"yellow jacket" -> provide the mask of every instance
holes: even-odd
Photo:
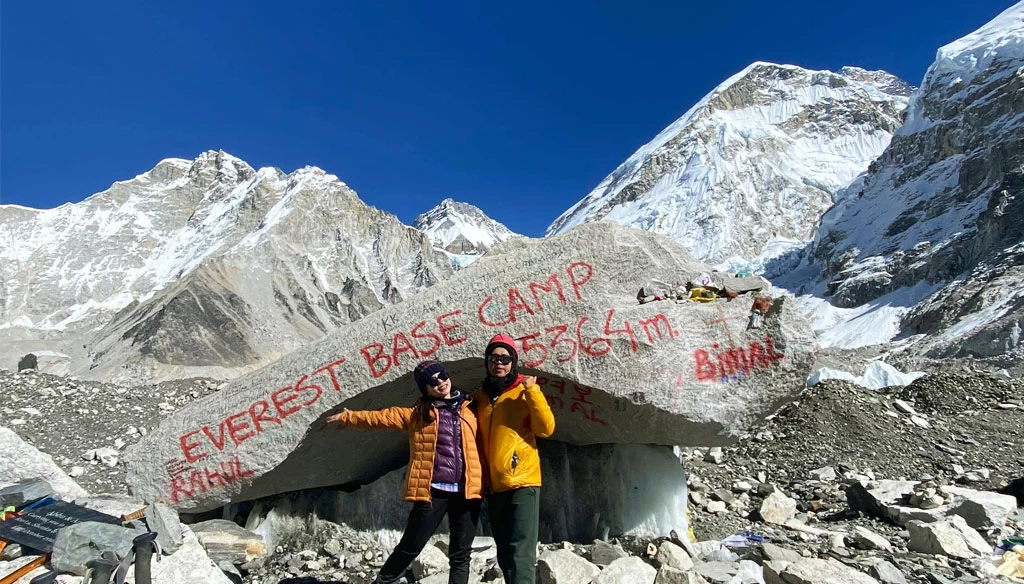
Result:
[[[488,470],[491,491],[500,492],[525,487],[541,486],[541,467],[536,441],[536,437],[545,438],[551,436],[555,428],[554,416],[539,386],[535,384],[526,387],[520,378],[518,384],[500,394],[493,404],[484,389],[478,389],[472,398],[477,416],[479,431],[478,435],[481,458]]]
[[[410,461],[403,483],[403,496],[406,501],[431,501],[430,488],[437,440],[439,415],[435,407],[432,423],[424,424],[419,416],[414,415],[413,407],[392,407],[374,411],[343,411],[340,423],[354,428],[407,430],[409,435]],[[464,461],[464,496],[468,499],[480,499],[482,495],[483,472],[475,438],[477,434],[477,420],[470,406],[470,400],[465,400],[460,410],[462,446]]]

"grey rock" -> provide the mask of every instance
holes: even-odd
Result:
[[[803,558],[797,551],[781,547],[770,542],[763,542],[762,549],[765,559],[769,561],[794,562],[800,561]]]
[[[10,506],[20,507],[28,503],[47,496],[53,494],[54,491],[47,481],[40,480],[27,480],[15,484],[0,488],[0,508],[4,508]]]
[[[132,540],[143,532],[115,525],[96,522],[83,522],[63,528],[57,532],[51,557],[51,565],[60,572],[68,572],[81,576],[85,575],[87,562],[97,558],[105,551],[114,551],[120,558],[126,555],[132,550]]]
[[[862,526],[855,526],[848,537],[852,547],[865,550],[883,550],[887,551],[892,549],[892,545],[887,539],[868,529]]]
[[[707,580],[697,572],[690,571],[686,572],[667,566],[662,566],[658,571],[653,584],[709,584]]]
[[[893,401],[893,405],[896,410],[905,414],[912,415],[916,415],[915,409],[908,402],[901,400],[897,399]]]
[[[724,460],[724,453],[722,448],[717,446],[710,449],[705,456],[705,460],[715,464],[721,464]]]
[[[177,551],[170,555],[162,557],[160,561],[154,559],[151,565],[153,583],[158,584],[163,583],[232,584],[232,580],[227,576],[207,554],[192,531],[186,528],[183,530],[182,543]],[[128,584],[135,584],[134,570],[129,570],[127,580]],[[227,566],[234,573],[239,572],[232,563]]]
[[[601,567],[606,567],[616,560],[629,556],[620,546],[603,541],[599,541],[595,543],[590,552],[590,560],[595,564]]]
[[[178,514],[173,508],[158,502],[147,506],[145,513],[146,521],[151,531],[155,531],[158,535],[156,540],[163,554],[173,554],[179,549],[183,540],[183,529]]]
[[[437,547],[432,545],[426,546],[412,563],[410,567],[417,580],[425,578],[432,575],[448,571],[449,567],[449,560],[446,554]]]
[[[339,540],[335,539],[329,539],[324,545],[324,552],[329,555],[336,558],[342,556],[342,546]]]
[[[992,553],[992,548],[977,531],[971,528],[962,517],[955,515],[948,519],[932,523],[925,523],[921,521],[909,521],[906,526],[909,531],[910,537],[908,548],[913,551],[931,554],[942,554],[953,557],[967,559],[984,556]]]
[[[825,482],[835,481],[837,477],[834,467],[826,466],[810,471],[809,474],[812,479]]]
[[[764,521],[781,525],[794,518],[796,511],[796,501],[779,492],[774,492],[767,496],[763,501],[759,510],[760,516]]]
[[[262,536],[245,529],[230,521],[224,520],[209,520],[189,526],[212,560],[217,563],[225,562],[234,565],[239,565],[267,555],[267,547]]]
[[[734,494],[728,489],[717,489],[710,494],[711,498],[716,500],[721,501],[727,504],[733,502],[736,498]]]
[[[799,561],[787,565],[778,573],[785,584],[878,584],[877,580],[870,576],[833,559],[804,558]]]
[[[710,562],[697,562],[693,569],[708,581],[714,584],[724,584],[729,581],[739,573],[739,567],[736,563],[726,562],[712,561]]]
[[[868,569],[868,573],[875,578],[882,584],[906,584],[906,579],[903,573],[894,565],[890,561],[881,560],[870,565]]]
[[[553,550],[544,552],[538,559],[537,570],[537,584],[589,584],[600,571],[599,567],[592,563],[568,550]]]
[[[88,508],[117,517],[122,516],[136,512],[145,508],[145,503],[139,499],[125,495],[101,495],[103,494],[77,498],[75,502]]]
[[[684,572],[693,568],[694,562],[688,553],[681,547],[667,540],[661,543],[654,558],[658,566],[663,567],[667,566]]]
[[[592,580],[592,584],[653,584],[658,571],[638,557],[630,556],[617,559],[606,567]]]
[[[727,504],[722,501],[709,501],[706,506],[706,510],[710,513],[718,514],[723,513],[727,510]]]
[[[717,554],[719,551],[724,549],[720,541],[710,540],[694,542],[689,544],[689,545],[693,552],[692,556],[694,560],[705,560]]]
[[[7,486],[29,480],[44,480],[59,494],[66,500],[71,500],[88,494],[76,483],[53,461],[52,457],[41,452],[33,446],[25,442],[14,432],[0,425],[0,486]]]
[[[1003,526],[1007,518],[1017,510],[1017,502],[1015,497],[986,491],[980,491],[957,487],[947,487],[947,491],[955,498],[948,511],[948,515],[958,515],[964,518],[968,525],[976,529],[990,529]]]

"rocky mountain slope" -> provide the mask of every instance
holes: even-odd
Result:
[[[570,542],[545,541],[542,549],[541,572],[585,565],[570,557],[552,558],[549,552],[562,549],[594,565],[591,576],[607,572],[601,582],[651,582],[669,560],[659,550],[667,539],[688,551],[671,555],[682,564],[671,567],[689,575],[673,581],[718,583],[771,581],[771,570],[796,570],[795,563],[831,570],[800,582],[837,584],[868,582],[987,582],[995,565],[986,551],[959,556],[951,543],[926,549],[918,532],[864,508],[866,493],[891,479],[904,479],[959,500],[988,501],[984,510],[965,514],[973,524],[993,520],[997,523],[978,530],[988,549],[1024,529],[1024,510],[997,506],[986,497],[1024,475],[1021,451],[1024,407],[1020,382],[971,370],[966,362],[953,371],[932,373],[905,387],[876,392],[841,381],[827,381],[803,392],[799,399],[752,429],[731,448],[683,448],[681,461],[689,474],[691,526],[699,542],[691,544],[683,533],[629,538],[611,532],[600,541]],[[5,425],[50,456],[90,493],[124,493],[126,488],[120,454],[175,408],[217,389],[216,381],[188,380],[135,388],[79,381],[27,371],[17,374],[0,370],[0,388],[5,396]],[[354,531],[342,510],[356,507],[339,501],[360,491],[320,498],[339,502],[312,512],[294,494],[263,500],[251,508],[236,508],[238,520],[270,539],[270,555],[240,566],[245,582],[276,583],[299,577],[368,584],[394,544],[394,533]],[[437,549],[426,549],[413,568],[421,582],[445,581],[444,533],[437,536]],[[483,536],[475,543],[473,582],[495,581],[493,542]],[[623,579],[610,580],[619,568],[609,565],[631,556],[640,560]],[[387,485],[387,504],[401,506],[393,495],[398,483]]]
[[[0,333],[3,362],[13,368],[20,354],[39,349],[57,350],[70,355],[72,372],[85,377],[118,381],[179,378],[196,374],[228,378],[259,367],[345,323],[403,299],[451,275],[452,265],[420,232],[402,224],[395,216],[365,205],[348,186],[320,169],[309,167],[287,174],[271,167],[258,170],[223,152],[206,152],[194,160],[168,159],[133,180],[120,182],[82,202],[48,210],[0,205]]]
[[[418,216],[412,226],[427,235],[435,247],[449,255],[455,265],[460,266],[468,265],[477,259],[496,243],[515,237],[521,237],[499,222],[492,219],[475,206],[447,198],[431,210]]]
[[[970,35],[942,47],[911,100],[906,121],[887,148],[866,173],[837,195],[837,204],[824,215],[804,267],[780,266],[778,284],[826,299],[836,308],[857,310],[866,318],[888,312],[887,322],[877,321],[873,326],[889,333],[882,342],[897,334],[916,342],[912,351],[932,357],[969,356],[992,359],[1001,366],[1010,366],[1024,358],[1020,324],[1024,314],[1024,226],[1019,219],[1024,213],[1024,2],[1018,3]],[[834,329],[833,321],[820,326]]]
[[[863,171],[881,153],[902,123],[902,114],[912,88],[889,73],[846,67],[838,72],[806,70],[796,66],[756,62],[722,83],[649,143],[640,148],[585,197],[550,224],[547,234],[560,233],[580,223],[604,219],[666,235],[688,245],[696,257],[712,263],[749,260],[761,254],[769,241],[810,239],[822,213],[833,204],[833,195]]]

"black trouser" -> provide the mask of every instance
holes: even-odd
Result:
[[[539,513],[540,487],[525,487],[508,491],[490,494],[487,498],[489,521],[496,545],[498,563],[504,577],[505,584],[534,584],[536,576],[536,550],[539,534]]]
[[[414,503],[402,538],[380,571],[375,582],[381,584],[392,584],[398,580],[423,549],[429,539],[436,531],[446,513],[449,520],[449,584],[467,584],[469,579],[469,568],[472,545],[479,516],[481,499],[466,500],[463,493],[452,493],[431,489],[432,502],[418,502]]]

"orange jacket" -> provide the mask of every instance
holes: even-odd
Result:
[[[403,483],[403,498],[408,501],[431,501],[430,487],[433,470],[438,428],[439,415],[435,407],[432,423],[424,424],[421,418],[415,415],[412,407],[392,407],[374,411],[343,411],[340,421],[343,425],[364,429],[384,429],[407,430],[409,435],[410,461]],[[464,461],[464,494],[467,499],[479,499],[482,495],[482,468],[476,444],[477,428],[477,419],[470,405],[470,399],[462,403],[460,414],[461,424],[462,449]]]
[[[482,456],[488,468],[489,486],[495,493],[525,487],[541,486],[541,466],[535,438],[546,438],[554,434],[555,420],[552,412],[540,387],[535,384],[526,387],[521,380],[519,384],[503,392],[493,404],[484,390],[480,389],[475,393],[473,401],[480,429],[479,438]]]

